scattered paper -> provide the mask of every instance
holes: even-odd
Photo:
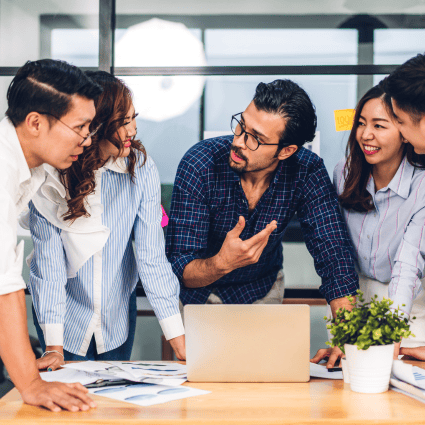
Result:
[[[329,372],[326,367],[326,366],[313,363],[310,363],[310,376],[312,377],[330,379],[338,380],[342,380],[343,378],[342,371]]]
[[[165,403],[171,401],[210,393],[210,392],[193,388],[180,386],[178,387],[174,387],[144,383],[130,384],[130,385],[102,388],[90,389],[89,392],[93,394],[142,406],[148,406]]]
[[[144,362],[140,361],[132,362],[118,362],[120,361],[102,362],[88,361],[86,362],[77,362],[64,365],[64,367],[78,371],[83,371],[87,373],[91,373],[97,375],[99,379],[109,380],[114,379],[123,379],[136,382],[145,382],[157,384],[177,386],[187,381],[187,370],[185,365],[172,362]]]
[[[100,379],[98,375],[88,372],[75,370],[73,369],[64,368],[55,371],[49,372],[44,372],[40,374],[43,381],[49,382],[53,382],[55,381],[65,383],[80,383],[83,385],[94,383]]]

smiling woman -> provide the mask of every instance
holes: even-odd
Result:
[[[365,94],[358,104],[347,147],[347,159],[340,162],[334,170],[334,181],[355,254],[360,280],[360,288],[365,294],[366,301],[376,294],[381,298],[390,296],[394,302],[394,308],[398,307],[407,315],[411,314],[417,317],[410,329],[416,337],[410,337],[401,343],[406,346],[424,345],[425,339],[425,300],[420,281],[425,264],[422,253],[425,252],[425,243],[421,237],[425,215],[423,208],[425,204],[425,171],[422,164],[418,162],[420,158],[414,154],[412,146],[403,138],[395,125],[390,103],[381,86],[376,86]],[[403,285],[413,288],[414,297],[407,297]]]

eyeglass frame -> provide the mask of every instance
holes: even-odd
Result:
[[[264,143],[259,140],[258,137],[249,132],[246,131],[243,127],[241,123],[236,117],[236,115],[242,115],[243,112],[232,115],[231,122],[231,130],[233,134],[237,137],[241,137],[244,133],[250,136],[252,136],[257,143],[257,147],[255,149],[251,149],[247,144],[247,141],[244,140],[245,146],[252,151],[256,151],[262,145],[267,145],[265,146],[272,145],[280,145],[280,143]],[[241,132],[240,134],[236,134],[233,130],[232,123],[234,119],[237,122],[241,128]]]
[[[38,114],[51,116],[71,130],[76,134],[83,138],[82,143],[81,141],[78,145],[79,147],[83,147],[83,146],[89,138],[93,137],[99,130],[103,124],[104,123],[100,123],[97,127],[97,128],[93,130],[85,137],[80,134],[57,117],[53,114],[46,112],[36,112],[40,113]]]

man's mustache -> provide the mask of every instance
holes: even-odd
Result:
[[[231,152],[232,151],[240,158],[246,161],[248,159],[241,153],[241,149],[237,147],[232,146],[231,148]]]

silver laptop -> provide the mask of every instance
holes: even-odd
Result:
[[[310,332],[310,307],[306,305],[185,305],[184,310],[184,317],[186,336],[186,351],[188,380],[196,382],[309,382]]]

